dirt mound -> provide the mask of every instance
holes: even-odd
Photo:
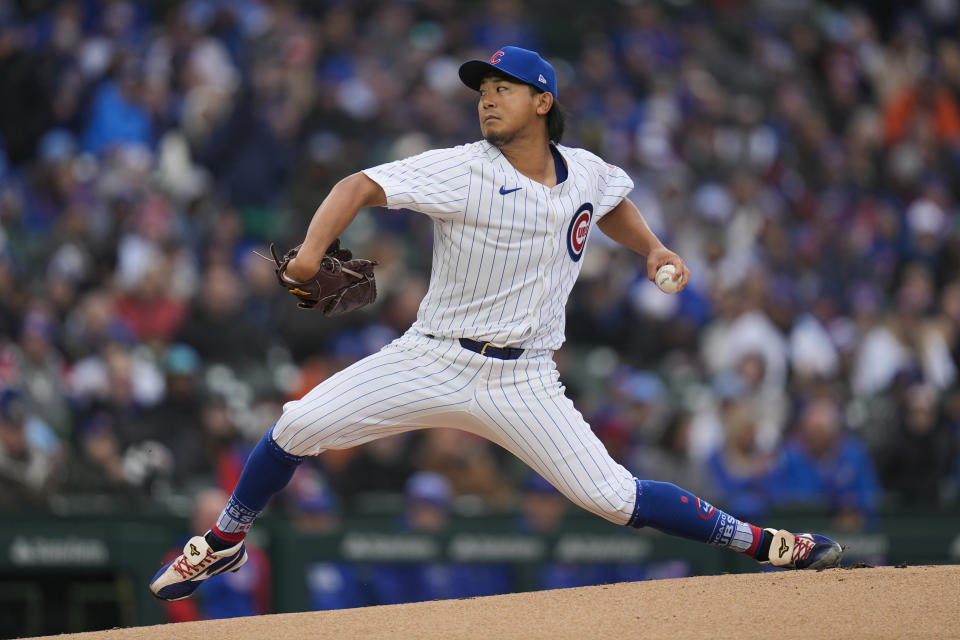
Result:
[[[919,567],[835,569],[818,572],[779,572],[714,576],[620,584],[469,599],[430,602],[337,611],[288,614],[134,628],[56,636],[61,640],[172,640],[213,638],[281,640],[303,638],[511,639],[658,638],[703,640],[714,637],[812,640],[822,638],[960,638],[960,566],[923,566]]]

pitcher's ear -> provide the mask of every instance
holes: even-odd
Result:
[[[537,111],[538,115],[546,115],[550,110],[554,102],[554,99],[552,94],[548,92],[542,92],[537,95]]]

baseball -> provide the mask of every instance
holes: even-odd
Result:
[[[674,277],[677,271],[674,265],[670,264],[665,264],[658,269],[655,276],[655,281],[658,287],[665,293],[675,293],[679,285],[679,280],[675,280]]]

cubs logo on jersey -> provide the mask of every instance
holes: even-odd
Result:
[[[584,203],[578,208],[571,221],[567,235],[567,246],[570,257],[575,262],[579,261],[582,255],[586,242],[593,213],[593,205],[590,203]]]

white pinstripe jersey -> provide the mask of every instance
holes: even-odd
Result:
[[[384,189],[388,208],[406,208],[429,215],[434,221],[434,244],[429,289],[420,306],[413,330],[446,338],[465,338],[530,349],[558,349],[564,340],[566,302],[580,269],[590,226],[617,205],[633,189],[633,182],[622,170],[581,149],[556,146],[567,164],[568,178],[551,189],[520,174],[497,148],[484,140],[452,148],[434,150],[362,171]]]

